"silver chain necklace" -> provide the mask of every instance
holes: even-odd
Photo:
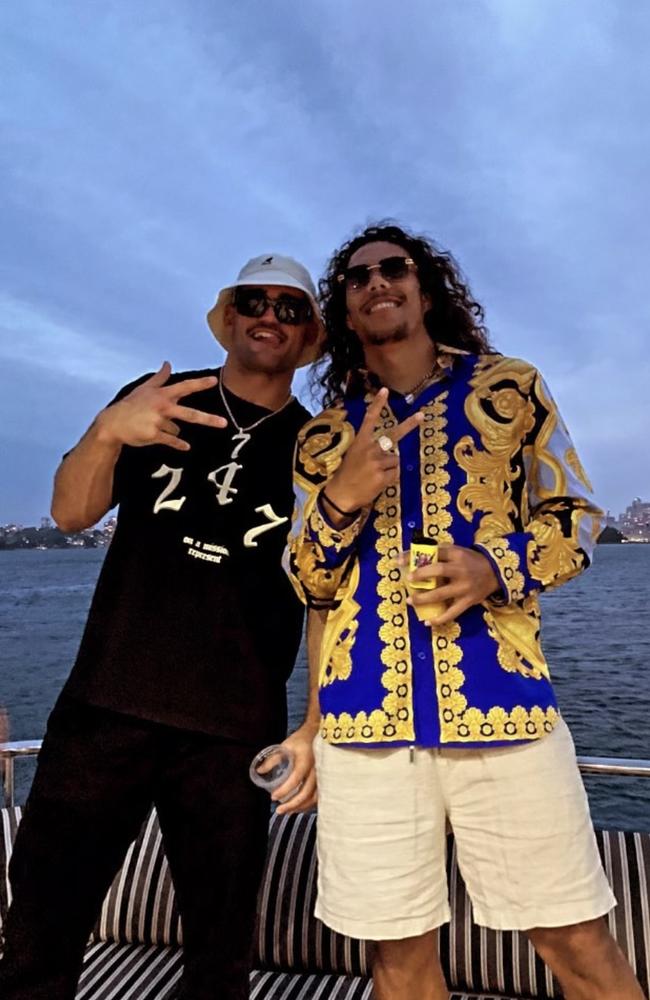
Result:
[[[220,397],[230,421],[236,429],[236,433],[233,435],[232,440],[241,442],[233,452],[232,459],[236,458],[239,452],[251,438],[251,431],[267,420],[275,416],[281,412],[294,400],[294,396],[290,393],[286,400],[279,409],[270,412],[265,414],[253,423],[245,427],[240,426],[234,416],[226,398],[223,385],[223,375],[221,370],[218,376],[218,386]]]

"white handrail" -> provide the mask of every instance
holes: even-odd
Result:
[[[650,777],[650,759],[583,756],[578,756],[578,765],[582,773],[623,777]],[[14,761],[17,757],[36,756],[43,745],[41,740],[0,742],[0,777],[4,768],[4,794],[5,804],[15,805]]]

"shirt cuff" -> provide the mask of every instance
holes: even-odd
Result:
[[[309,527],[324,548],[332,548],[338,551],[352,546],[360,531],[365,521],[364,509],[360,509],[350,523],[343,527],[334,526],[325,509],[321,492],[318,496],[315,506],[309,518]]]
[[[475,543],[472,547],[488,559],[499,583],[499,588],[486,599],[493,605],[502,606],[523,600],[525,596],[525,576],[521,569],[520,557],[517,551],[512,549],[507,538],[502,537]]]

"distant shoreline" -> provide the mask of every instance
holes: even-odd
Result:
[[[67,535],[54,528],[27,528],[14,530],[9,534],[3,529],[5,533],[0,535],[0,551],[33,550],[61,550],[106,548],[110,543],[113,534],[101,529],[89,529],[83,532]],[[601,533],[597,541],[597,545],[622,544],[650,544],[650,539],[628,538],[617,529],[607,526]]]
[[[110,542],[110,535],[99,529],[94,529],[83,532],[67,535],[54,528],[41,529],[33,528],[27,528],[0,535],[0,551],[31,550],[42,550],[85,549],[106,548]]]

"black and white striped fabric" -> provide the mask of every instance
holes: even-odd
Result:
[[[644,993],[650,996],[650,834],[644,833],[608,831],[597,831],[597,837],[606,872],[619,904],[609,915],[610,930],[635,970]]]
[[[182,929],[169,867],[164,851],[156,812],[152,810],[137,839],[131,846],[105,900],[93,935],[96,940],[157,945],[182,946]]]
[[[457,864],[457,857],[453,837],[449,837],[447,863],[452,921],[441,929],[439,944],[442,962],[450,984],[468,991],[498,991],[501,995],[549,998],[561,996],[548,969],[529,944],[525,935],[515,932],[498,932],[479,927],[473,921],[472,906]]]
[[[440,946],[442,961],[451,986],[469,991],[493,991],[514,997],[556,998],[562,996],[559,985],[522,933],[490,931],[473,923],[471,903],[458,869],[455,848],[451,837],[448,852],[448,869],[452,915],[450,924],[441,929]],[[635,971],[644,992],[648,993],[650,978],[650,834],[597,831],[597,841],[607,875],[619,903],[609,916],[610,929]]]
[[[261,890],[254,973],[251,982],[251,998],[293,1000],[370,1000],[368,945],[331,932],[312,917],[316,890],[315,815],[272,819],[266,870]],[[162,1000],[181,975],[181,927],[156,817],[153,812],[130,851],[105,901],[88,954],[79,995],[84,1000]],[[471,905],[457,867],[454,845],[450,837],[448,863],[452,920],[440,933],[440,953],[455,1000],[509,1000],[520,997],[553,998],[562,996],[557,985],[522,933],[488,931],[473,924]],[[609,915],[610,928],[631,963],[646,994],[650,983],[650,833],[598,832],[597,837],[605,868],[620,905]],[[0,921],[11,899],[6,869],[20,815],[20,809],[0,809]]]
[[[320,971],[356,976],[368,976],[370,967],[369,951],[365,943],[345,937],[330,930],[313,916],[316,896],[316,817],[314,813],[281,818],[276,815],[271,819],[266,869],[260,894],[256,963],[262,969]]]
[[[11,889],[8,877],[8,867],[17,828],[22,816],[22,809],[18,807],[5,807],[0,809],[0,951],[2,938],[1,932],[7,910],[11,900]]]
[[[125,945],[114,942],[93,942],[86,952],[83,970],[75,1000],[162,1000],[172,993],[182,974],[182,950],[174,948],[162,948],[150,945]]]
[[[367,978],[318,974],[309,975],[258,971],[252,974],[250,1000],[373,1000],[372,984]],[[483,994],[452,993],[449,1000],[518,1000],[514,998]]]
[[[267,971],[255,971],[251,976],[250,1000],[372,1000],[372,983],[366,978],[321,974],[298,974]]]

